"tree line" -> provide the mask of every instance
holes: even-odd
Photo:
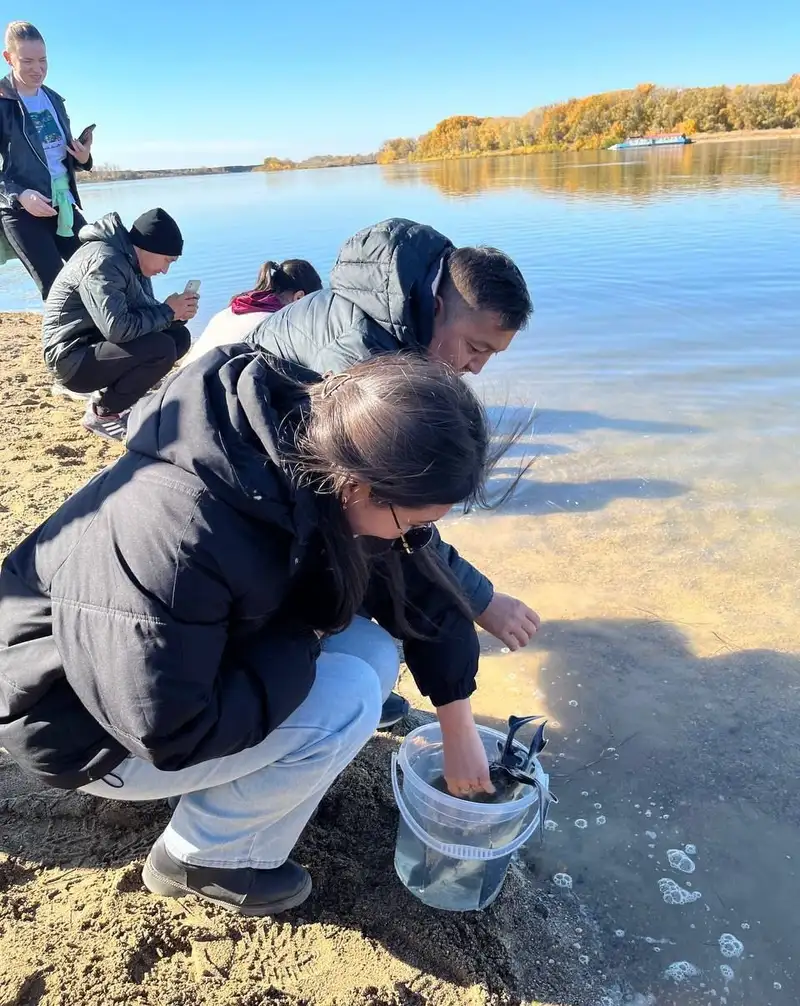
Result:
[[[276,171],[364,165],[377,163],[377,156],[374,152],[369,154],[347,155],[316,155],[300,161],[296,161],[289,159],[283,159],[273,156],[265,158],[262,164],[258,166],[255,170],[270,171]]]
[[[387,140],[377,154],[378,163],[388,164],[400,161],[421,161],[502,152],[597,149],[608,147],[629,137],[657,132],[708,133],[800,127],[800,74],[794,74],[786,83],[755,85],[721,86],[702,88],[662,88],[650,83],[641,84],[632,89],[608,92],[538,108],[518,117],[479,117],[462,115],[449,117],[418,138],[401,137]]]

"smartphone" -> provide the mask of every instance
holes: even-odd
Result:
[[[201,283],[201,280],[191,280],[187,282],[184,293],[190,294],[199,295],[199,291]]]
[[[82,144],[86,143],[89,138],[91,134],[96,128],[96,124],[91,124],[82,131],[78,137],[78,141]]]

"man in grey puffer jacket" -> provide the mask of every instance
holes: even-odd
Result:
[[[305,297],[264,320],[246,340],[279,358],[319,372],[339,372],[378,353],[417,351],[448,363],[459,372],[478,374],[492,357],[506,350],[519,329],[526,325],[534,308],[523,275],[507,254],[490,247],[458,247],[431,226],[396,217],[361,230],[342,246],[331,273],[330,288]],[[451,554],[450,546],[443,542],[438,545],[445,563],[454,572],[480,626],[514,650],[528,643],[539,627],[539,616],[519,599],[495,591],[489,580],[462,558]],[[408,709],[407,701],[394,692],[384,706],[380,725],[387,728],[402,719]]]
[[[165,273],[183,251],[183,238],[176,222],[162,208],[143,213],[128,231],[115,212],[80,230],[81,247],[60,272],[46,300],[43,324],[44,361],[61,385],[75,394],[96,393],[88,405],[83,424],[88,429],[110,439],[124,440],[129,409],[172,368],[190,347],[190,335],[184,323],[197,313],[197,293],[173,294],[162,303],[154,297],[151,277]]]

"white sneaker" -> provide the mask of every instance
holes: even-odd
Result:
[[[73,401],[82,402],[90,400],[92,396],[91,393],[80,393],[72,391],[56,380],[51,387],[51,394],[55,397],[62,397]]]
[[[88,405],[82,421],[84,428],[107,439],[119,442],[124,442],[127,434],[127,423],[129,415],[129,410],[119,415],[114,414],[103,416],[98,415],[95,409],[95,403],[91,400]]]

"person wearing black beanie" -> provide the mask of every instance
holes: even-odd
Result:
[[[130,229],[129,234],[131,241],[136,248],[156,254],[172,258],[178,258],[183,253],[183,238],[180,230],[174,219],[164,210],[160,208],[155,208],[147,211],[138,217]]]
[[[115,212],[80,230],[81,246],[57,278],[46,301],[43,328],[44,358],[62,393],[89,398],[83,424],[87,429],[109,439],[124,440],[129,409],[168,373],[172,366],[188,352],[192,340],[185,323],[196,315],[198,300],[196,292],[174,293],[161,302],[154,295],[151,279],[166,272],[183,252],[184,241],[178,224],[164,208],[154,208],[140,215],[128,229]]]

